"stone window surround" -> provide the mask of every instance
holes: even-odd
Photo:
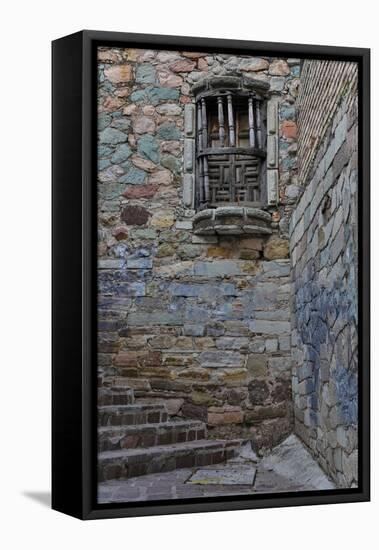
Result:
[[[197,228],[194,233],[201,234],[241,234],[245,233],[256,234],[271,234],[270,223],[263,223],[268,214],[262,210],[254,208],[244,208],[242,203],[238,206],[226,205],[221,207],[196,212],[195,207],[196,163],[196,103],[189,103],[184,106],[184,145],[183,168],[182,203],[183,207],[182,214],[185,220],[177,222],[178,227],[182,226],[189,229],[201,219],[204,227],[204,219],[208,217],[211,223],[203,230]],[[266,136],[267,140],[266,147],[267,151],[266,162],[266,182],[267,204],[263,206],[273,207],[278,205],[278,182],[279,178],[278,163],[279,122],[278,117],[278,97],[268,92],[268,87],[265,82],[245,77],[211,77],[195,84],[192,88],[195,97],[208,88],[221,88],[225,89],[230,85],[235,92],[236,87],[249,89],[265,96],[267,108]],[[225,223],[230,226],[229,232],[226,226],[222,229],[218,223],[218,228],[211,227],[215,220],[226,217],[228,214],[234,216],[233,224]],[[255,214],[259,215],[255,219]]]

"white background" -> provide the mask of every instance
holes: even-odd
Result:
[[[84,28],[90,29],[303,43],[371,47],[373,56],[373,103],[378,101],[378,74],[376,70],[379,32],[374,0],[253,1],[157,0],[113,0],[3,1],[1,9],[0,90],[1,189],[0,193],[1,283],[1,352],[0,357],[1,411],[0,534],[2,548],[71,549],[83,548],[192,549],[278,548],[282,550],[331,548],[352,549],[377,547],[379,507],[377,499],[378,455],[375,451],[378,438],[375,434],[379,397],[373,398],[373,502],[312,507],[83,522],[50,510],[47,504],[50,484],[50,134],[50,41]],[[373,244],[378,237],[377,208],[377,128],[373,123]],[[373,256],[373,313],[377,304],[377,258]],[[373,323],[373,350],[377,350],[375,327]],[[372,121],[376,122],[378,111],[374,103]],[[372,363],[374,385],[376,363]]]

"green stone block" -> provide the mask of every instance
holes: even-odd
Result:
[[[168,122],[163,124],[158,128],[157,133],[160,138],[167,140],[178,140],[182,137],[182,133],[176,125],[177,124]]]
[[[132,152],[128,144],[124,143],[117,147],[114,153],[111,158],[112,163],[116,164],[120,164],[128,159],[132,154]]]
[[[156,79],[156,73],[154,68],[151,64],[147,63],[143,63],[143,64],[138,65],[136,71],[136,80],[137,82],[142,84],[155,83]]]
[[[124,184],[142,184],[145,180],[146,176],[146,172],[135,167],[131,167],[127,173],[119,179],[120,182]]]
[[[108,144],[117,145],[115,144],[126,142],[127,138],[126,134],[115,128],[108,127],[102,131],[101,131],[99,135],[99,139],[101,144]]]
[[[177,158],[171,155],[166,155],[162,157],[161,161],[161,165],[168,169],[175,174],[179,173],[181,169],[181,161]]]
[[[138,151],[141,155],[155,163],[159,162],[160,155],[159,154],[159,148],[155,138],[150,135],[143,135],[138,141],[137,147]]]
[[[157,105],[161,102],[169,100],[179,100],[179,91],[174,89],[161,87],[155,87],[153,88],[147,88],[146,90],[148,98],[153,105]]]

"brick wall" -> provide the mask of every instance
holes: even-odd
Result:
[[[293,387],[295,422],[295,432],[299,435],[328,474],[342,487],[354,486],[357,482],[357,264],[357,67],[351,63],[316,61],[305,61],[301,76],[298,103],[299,142],[298,161],[300,180],[304,190],[292,215],[290,226],[290,250],[292,269],[292,311]]]
[[[310,171],[316,167],[315,157],[339,106],[341,97],[346,96],[349,103],[346,107],[348,111],[351,107],[351,103],[355,101],[357,81],[357,64],[352,62],[337,62],[326,60],[304,60],[301,70],[301,84],[297,104],[299,109],[297,114],[299,134],[298,143],[298,175],[300,184],[309,180]]]

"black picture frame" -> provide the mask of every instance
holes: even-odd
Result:
[[[188,37],[136,34],[85,30],[52,42],[53,77],[52,82],[53,105],[52,144],[53,216],[53,266],[52,396],[52,509],[83,519],[90,519],[231,510],[369,501],[370,497],[370,195],[370,49]],[[359,483],[357,488],[247,496],[101,505],[96,503],[96,225],[96,188],[93,184],[96,178],[96,47],[106,45],[129,47],[154,47],[162,49],[178,49],[268,55],[356,61],[359,68],[359,345]]]

